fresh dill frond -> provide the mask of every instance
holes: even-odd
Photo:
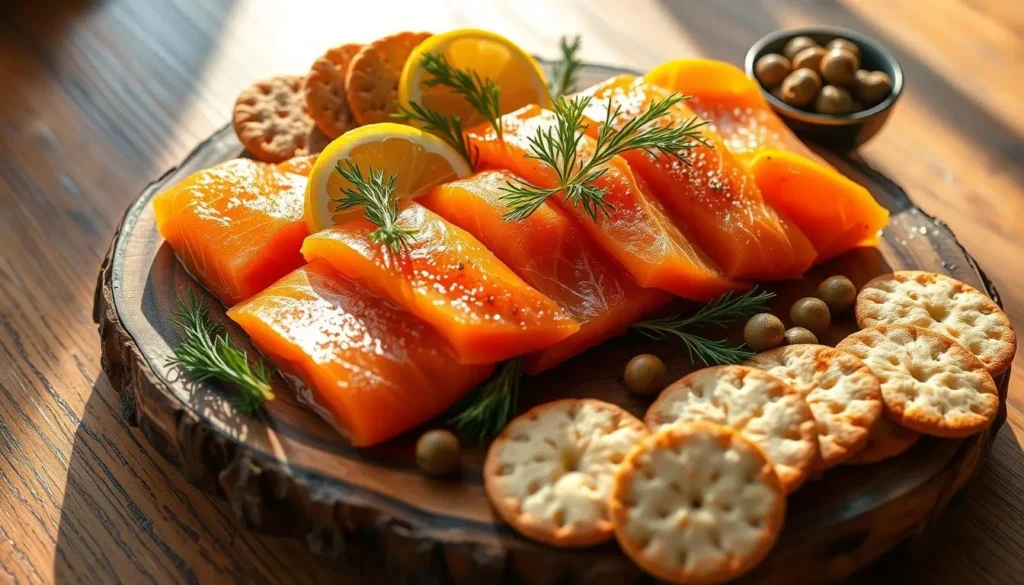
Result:
[[[460,118],[456,116],[447,116],[434,109],[425,107],[414,102],[407,107],[399,105],[399,112],[391,115],[395,118],[405,121],[415,121],[426,131],[438,136],[458,151],[471,167],[475,167],[479,152],[479,148],[470,144],[464,133]]]
[[[370,235],[370,240],[377,244],[383,244],[393,252],[398,252],[408,245],[408,240],[415,234],[415,230],[398,226],[399,209],[397,199],[393,196],[396,189],[397,175],[390,175],[386,180],[384,170],[370,167],[368,177],[364,177],[358,165],[347,159],[336,164],[335,169],[345,180],[352,184],[354,188],[340,188],[343,197],[331,200],[337,203],[335,211],[340,211],[359,206],[363,206],[366,219],[378,227]]]
[[[736,321],[767,310],[767,302],[775,297],[774,293],[767,291],[759,291],[755,287],[737,297],[730,291],[707,303],[691,315],[685,316],[679,314],[645,320],[632,325],[632,329],[652,339],[659,340],[672,336],[682,340],[691,359],[700,359],[705,365],[738,363],[751,357],[755,354],[744,345],[732,346],[725,340],[712,340],[693,333],[688,329],[714,327],[723,328]]]
[[[502,135],[500,99],[500,87],[490,78],[481,78],[475,71],[458,69],[451,65],[443,54],[427,52],[422,55],[420,65],[430,76],[423,82],[429,87],[440,85],[451,89],[454,93],[463,97],[471,107],[485,118],[501,139]]]
[[[553,99],[557,97],[569,94],[577,90],[578,74],[582,64],[577,55],[581,44],[581,39],[578,34],[572,37],[564,36],[560,37],[560,46],[561,56],[559,61],[553,65],[553,78],[549,84],[549,91]]]
[[[502,200],[510,207],[504,219],[517,221],[526,218],[539,208],[548,197],[564,191],[564,201],[581,209],[594,221],[600,212],[608,215],[613,206],[605,200],[606,189],[595,184],[607,170],[606,164],[616,156],[631,150],[643,150],[654,156],[663,154],[689,164],[685,153],[698,145],[711,146],[702,135],[702,128],[706,123],[695,116],[678,126],[662,126],[654,123],[669,112],[672,107],[684,99],[682,95],[674,93],[661,100],[652,100],[645,111],[616,129],[612,123],[623,114],[620,106],[608,107],[604,121],[599,124],[592,154],[587,160],[579,160],[578,151],[587,127],[584,112],[593,100],[589,95],[568,99],[560,96],[554,99],[555,126],[539,129],[535,135],[528,138],[530,157],[541,161],[555,170],[558,184],[552,188],[545,188],[520,179],[505,186]]]
[[[190,287],[187,297],[178,299],[178,306],[174,313],[174,323],[184,338],[174,349],[170,363],[181,367],[190,373],[198,381],[216,380],[234,387],[239,393],[231,399],[233,406],[240,411],[249,414],[258,411],[265,400],[274,399],[270,383],[272,371],[269,365],[260,358],[251,367],[246,351],[236,346],[224,332],[220,324],[210,318],[206,301],[198,297]]]
[[[474,444],[483,444],[501,432],[511,419],[516,415],[520,381],[522,375],[520,359],[516,358],[502,363],[492,377],[468,394],[453,410],[457,412],[447,420],[447,424],[463,439]]]

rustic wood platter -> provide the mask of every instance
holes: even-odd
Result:
[[[158,234],[150,202],[153,196],[198,170],[244,153],[229,125],[198,146],[183,163],[149,186],[127,211],[100,271],[94,310],[103,345],[103,370],[121,395],[123,416],[138,426],[152,445],[195,484],[226,499],[241,520],[255,530],[298,538],[323,556],[368,560],[386,569],[396,581],[419,583],[632,583],[649,581],[613,544],[586,550],[555,549],[523,539],[501,522],[491,510],[482,486],[483,448],[467,449],[460,474],[441,480],[424,478],[415,467],[411,434],[370,449],[354,449],[311,410],[301,405],[283,379],[274,378],[276,397],[259,416],[236,413],[219,387],[187,381],[167,360],[180,339],[169,318],[179,296],[189,288],[200,289]],[[785,529],[772,553],[743,583],[802,583],[841,579],[926,528],[974,475],[1005,417],[1005,406],[988,432],[961,440],[921,439],[909,452],[880,464],[832,469],[791,496]],[[813,270],[803,280],[771,284],[776,312],[811,292],[820,280],[832,274],[846,274],[859,286],[877,274],[908,268],[947,273],[986,292],[999,302],[995,289],[946,226],[915,208],[901,188],[854,156],[822,153],[836,167],[869,190],[893,215],[878,248],[856,250]],[[600,346],[543,375],[523,381],[522,408],[557,398],[590,396],[617,403],[642,416],[646,403],[627,394],[620,377],[625,362],[646,350],[661,355],[675,377],[695,368],[681,346],[628,334]],[[600,66],[585,67],[581,87],[624,71]],[[850,316],[838,321],[823,342],[831,345],[856,328]],[[253,351],[244,333],[224,317],[224,309],[215,303],[214,314],[239,343]],[[996,378],[1004,401],[1010,374]]]

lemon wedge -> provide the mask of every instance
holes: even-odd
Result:
[[[336,171],[336,165],[347,159],[359,167],[364,176],[368,176],[370,168],[383,169],[385,176],[397,175],[395,195],[400,199],[413,198],[440,184],[469,176],[472,170],[455,150],[437,137],[406,125],[389,123],[367,125],[348,132],[331,142],[317,158],[310,172],[305,197],[304,219],[311,233],[334,227],[338,218],[348,214],[364,212],[360,207],[337,212],[337,202],[332,200],[342,197],[342,188],[352,188],[351,184]]]
[[[448,88],[440,85],[428,86],[425,82],[433,77],[420,66],[422,55],[426,53],[440,54],[456,69],[472,71],[482,79],[490,77],[500,88],[500,112],[507,113],[532,103],[550,109],[551,103],[545,78],[537,62],[528,54],[508,39],[491,32],[475,29],[460,29],[430,37],[413,50],[406,62],[399,81],[398,101],[407,108],[412,101],[450,116],[459,116],[464,129],[486,120],[465,99]]]

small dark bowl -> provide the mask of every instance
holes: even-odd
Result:
[[[873,137],[885,123],[902,92],[904,81],[902,69],[891,53],[878,41],[852,31],[835,27],[808,27],[776,31],[760,39],[748,51],[745,60],[745,68],[747,75],[756,80],[754,65],[761,56],[770,53],[781,53],[786,42],[796,36],[808,36],[823,46],[834,38],[844,38],[854,43],[861,49],[861,68],[871,71],[882,71],[889,75],[893,82],[893,89],[889,96],[880,103],[868,109],[849,114],[820,114],[796,108],[786,104],[774,96],[759,82],[763,95],[786,124],[802,137],[832,148],[845,150],[855,148]]]

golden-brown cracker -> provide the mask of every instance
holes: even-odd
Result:
[[[744,364],[762,369],[786,382],[803,395],[817,424],[821,457],[820,469],[825,469],[838,464],[862,448],[868,442],[871,431],[882,417],[883,408],[879,380],[862,361],[852,354],[821,345],[797,344],[761,353]]]
[[[305,103],[302,93],[302,76],[280,75],[259,81],[241,92],[235,103],[233,111],[233,125],[237,136],[246,149],[257,159],[268,162],[280,162],[293,157],[309,153],[309,138],[314,125],[305,111]]]
[[[399,79],[405,63],[413,49],[432,34],[426,33],[404,32],[388,36],[366,45],[352,59],[345,79],[346,95],[349,107],[359,125],[391,121],[390,115],[397,112],[397,98]]]
[[[919,438],[920,434],[883,417],[871,431],[867,443],[862,448],[842,463],[854,465],[875,463],[899,455],[914,445]]]
[[[648,431],[641,421],[617,406],[594,399],[567,399],[540,405],[511,421],[489,448],[484,467],[485,489],[496,511],[515,529],[527,537],[556,546],[566,547],[589,546],[612,540],[614,534],[607,503],[615,472],[627,453]]]
[[[724,425],[738,430],[748,439],[756,443],[772,462],[786,493],[793,493],[819,465],[819,442],[816,423],[809,407],[800,393],[782,380],[761,370],[745,366],[729,365],[702,369],[687,375],[666,388],[648,409],[644,421],[652,431],[676,424],[703,421]]]
[[[616,538],[626,554],[644,570],[657,578],[674,583],[713,584],[732,580],[756,566],[771,549],[781,529],[785,512],[785,496],[773,466],[758,446],[733,429],[708,423],[684,423],[670,426],[644,439],[626,458],[615,477],[610,504]]]
[[[999,397],[994,381],[983,363],[967,350],[945,335],[910,325],[884,325],[863,330],[849,336],[838,344],[837,348],[854,354],[868,365],[880,381],[886,416],[905,427],[924,434],[946,437],[960,437],[984,431],[995,419],[999,406]]]
[[[326,53],[315,61],[305,79],[304,86],[304,93],[307,110],[314,123],[327,138],[334,139],[355,126],[355,120],[349,107],[345,87],[345,80],[351,61],[362,47],[361,44],[350,43],[329,49]]]
[[[919,271],[899,271],[877,277],[866,284],[858,295],[855,310],[858,324],[862,327],[895,324],[915,325],[950,336],[982,361],[994,376],[1010,366],[1016,350],[1016,335],[1008,317],[995,302],[982,292],[960,281],[944,275]]]

